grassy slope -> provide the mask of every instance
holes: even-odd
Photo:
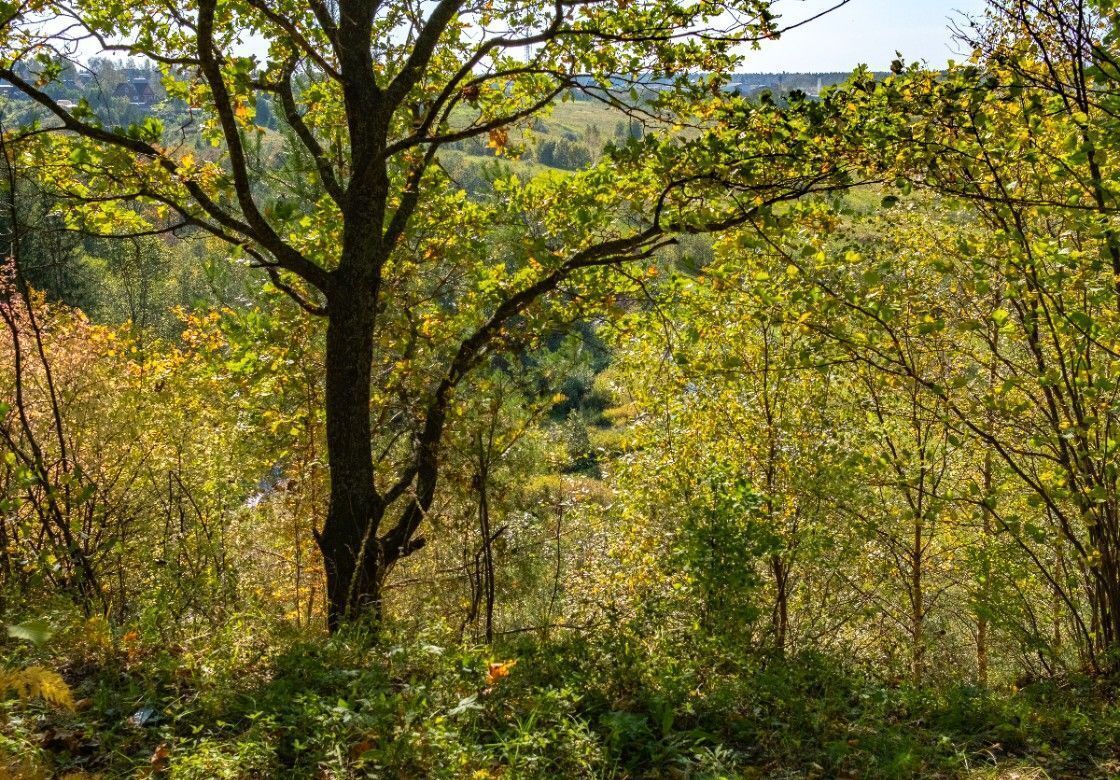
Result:
[[[457,649],[435,637],[373,641],[356,633],[327,640],[315,634],[273,633],[233,620],[210,635],[169,641],[150,634],[79,652],[74,645],[47,663],[65,669],[81,707],[72,714],[37,702],[0,701],[0,778],[92,777],[263,778],[583,778],[1103,778],[1120,776],[1120,714],[1108,691],[1085,681],[989,692],[949,685],[920,691],[875,680],[836,659],[808,655],[745,665],[728,658],[717,664],[696,646],[663,647],[621,629],[596,636],[560,637],[544,644],[526,637],[491,648]],[[496,676],[488,662],[518,660]]]

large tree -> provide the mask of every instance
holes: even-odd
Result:
[[[841,185],[819,126],[825,110],[806,101],[785,112],[723,94],[721,75],[733,69],[743,45],[780,32],[766,1],[546,0],[144,0],[122,5],[92,0],[34,0],[1,6],[0,77],[38,104],[36,119],[6,132],[70,209],[70,225],[98,235],[135,235],[158,231],[203,234],[234,247],[232,255],[264,270],[270,282],[326,321],[325,406],[331,492],[326,520],[317,537],[326,567],[330,624],[379,605],[382,582],[394,563],[423,546],[419,531],[436,495],[441,448],[456,388],[475,366],[499,349],[528,344],[546,326],[549,303],[608,297],[612,270],[652,255],[677,233],[722,229],[812,190]],[[516,141],[516,130],[575,92],[664,130],[618,149],[592,169],[532,186],[515,185],[491,208],[475,212],[439,164],[438,151],[480,135],[501,155]],[[92,55],[116,53],[158,67],[169,97],[187,104],[191,126],[172,130],[153,117],[127,127],[113,127],[84,100],[72,106],[53,87],[68,59],[81,67]],[[293,179],[261,170],[257,111],[263,96],[283,116]],[[426,372],[402,381],[430,327],[412,316],[422,304],[442,311],[440,345],[426,352]],[[458,253],[479,258],[472,272],[444,273],[446,257]],[[505,229],[483,230],[470,217],[505,219]],[[197,149],[198,131],[217,150]],[[385,333],[404,328],[399,342]]]

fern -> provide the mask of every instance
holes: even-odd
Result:
[[[70,710],[74,708],[73,698],[69,687],[58,673],[40,666],[30,666],[22,669],[4,671],[0,669],[0,697],[14,692],[21,701],[27,701],[38,698],[54,706]]]

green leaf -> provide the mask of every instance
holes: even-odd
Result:
[[[90,162],[91,156],[88,148],[84,145],[74,146],[69,156],[71,165],[79,166]]]
[[[1080,311],[1074,311],[1069,314],[1069,320],[1075,327],[1084,332],[1089,332],[1092,327],[1092,319],[1087,313]]]
[[[37,645],[41,645],[50,639],[54,632],[48,623],[40,618],[19,624],[7,625],[7,633],[10,638],[25,640]]]
[[[448,712],[449,715],[454,716],[461,714],[469,710],[480,710],[483,708],[477,702],[478,694],[473,694],[460,700],[458,704]]]

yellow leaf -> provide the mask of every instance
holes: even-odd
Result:
[[[30,666],[23,669],[0,672],[0,695],[13,691],[21,701],[27,701],[38,697],[52,705],[70,710],[74,709],[72,694],[67,684],[57,672],[38,666]]]
[[[517,659],[507,661],[494,663],[489,664],[488,672],[486,678],[487,685],[494,685],[496,682],[509,675],[513,667],[517,664]]]

